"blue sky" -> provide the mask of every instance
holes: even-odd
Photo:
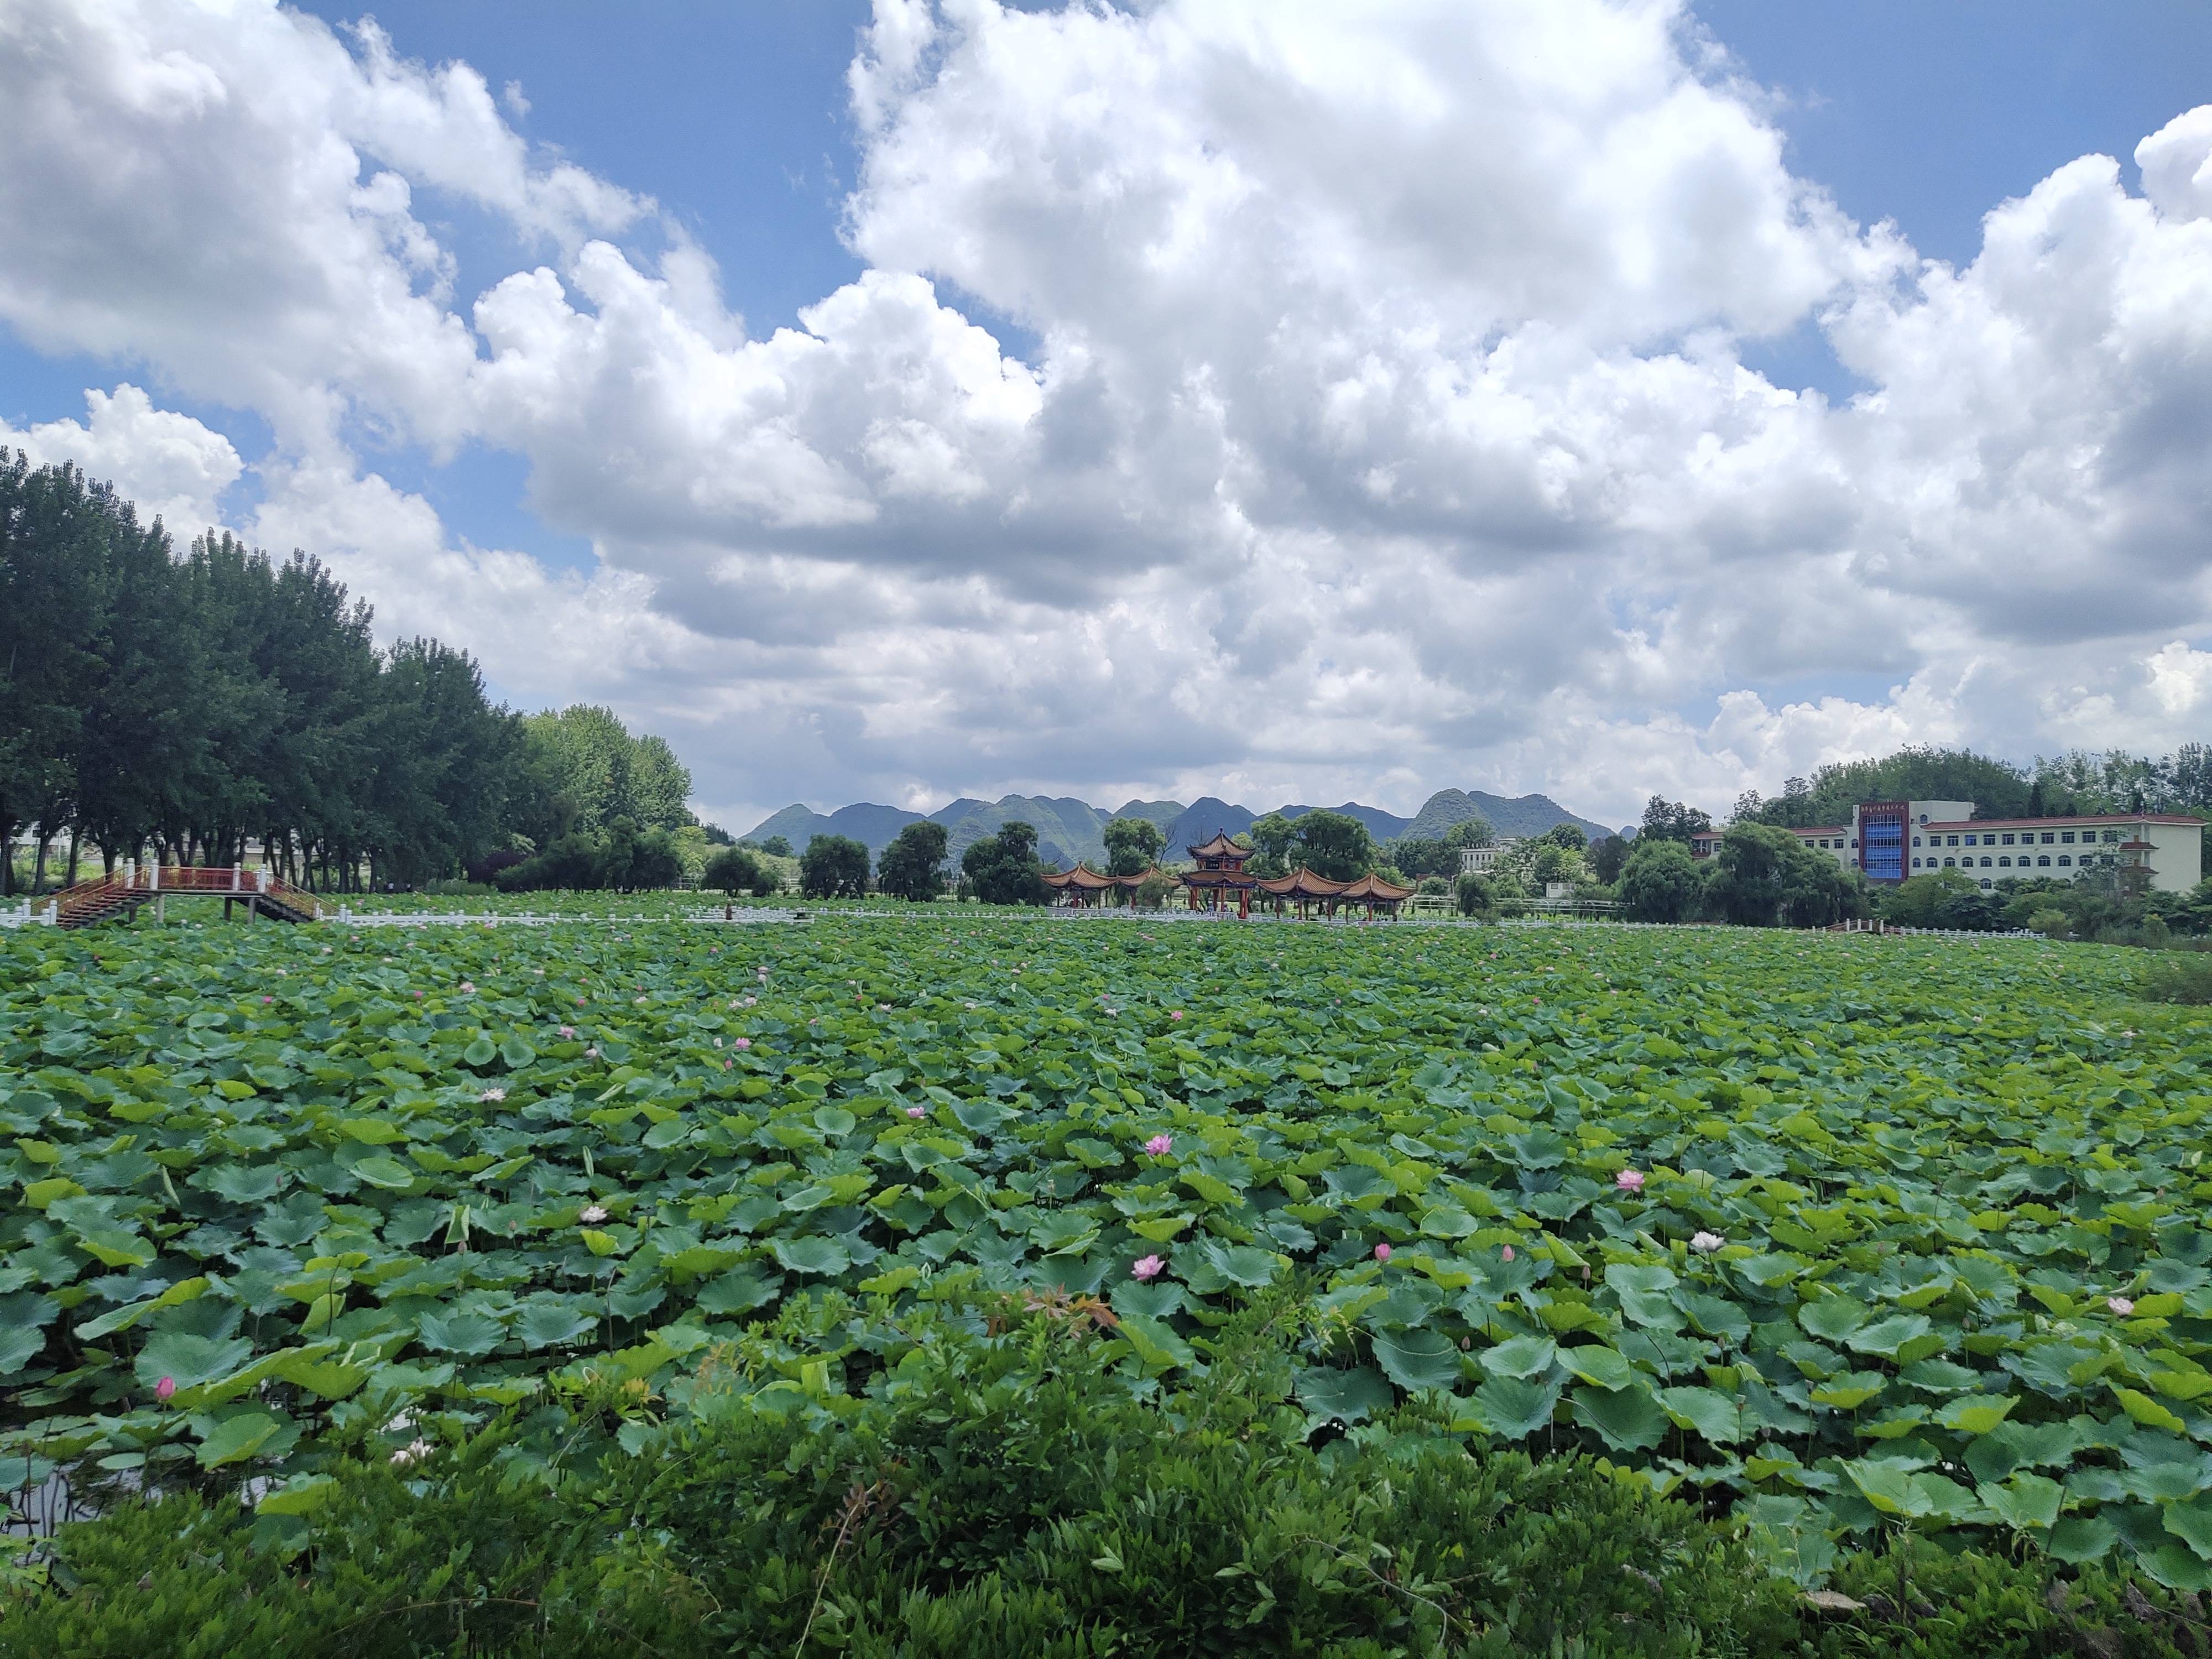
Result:
[[[2146,230],[2136,145],[2212,99],[2212,6],[1707,1],[1656,32],[1589,0],[1601,28],[1542,39],[1524,9],[1418,8],[1301,59],[1337,23],[1260,8],[1240,33],[1173,6],[1131,18],[1032,9],[975,24],[861,5],[381,4],[384,66],[339,4],[223,20],[128,8],[96,27],[66,0],[36,0],[16,23],[64,42],[17,107],[97,112],[130,52],[206,64],[255,143],[351,145],[358,188],[380,171],[404,180],[408,241],[388,205],[329,198],[332,225],[380,242],[394,263],[380,296],[331,302],[292,356],[261,356],[249,306],[149,293],[49,211],[0,225],[0,421],[43,454],[82,449],[149,497],[205,506],[250,534],[319,539],[392,626],[459,635],[519,703],[605,699],[678,743],[705,805],[736,817],[793,798],[926,804],[1016,787],[1105,794],[1353,795],[1405,810],[1432,787],[1546,788],[1616,814],[1655,787],[1723,804],[1746,784],[1899,740],[1969,741],[2025,758],[2070,743],[2157,748],[2197,729],[2205,504],[2142,432],[2176,390],[2129,380],[2147,358],[2118,345],[2062,389],[2080,305],[2156,301],[2156,350],[2177,362],[2203,273],[2187,165]],[[1357,81],[1437,69],[1432,92],[1472,133],[1516,110],[1544,160],[1474,161],[1425,198],[1436,161]],[[2105,422],[2064,452],[2116,458],[2094,489],[2053,484],[2063,465],[2018,458],[2010,483],[1966,479],[1926,452],[1955,436],[1961,454],[2027,456],[2034,434],[1965,432],[2045,399]],[[247,242],[270,228],[268,305],[340,292],[305,232],[286,245],[269,202],[325,186],[282,170],[206,211]],[[1114,217],[1218,167],[1180,201],[1219,276],[1122,269]],[[216,189],[226,138],[164,108],[121,125],[165,165],[204,160],[179,192]],[[550,379],[435,391],[455,329],[496,356],[483,301],[514,326],[509,359]],[[1978,287],[1931,292],[1920,259],[1966,270],[1984,252],[1984,216],[2027,198],[2014,275],[1982,270]],[[635,332],[615,328],[586,250],[658,289]],[[137,416],[81,434],[88,390],[143,387]],[[2048,327],[2034,380],[1969,347]],[[265,112],[252,76],[279,62],[312,94]],[[1237,103],[1180,68],[1216,54],[1250,84]],[[375,339],[347,340],[345,304],[397,309]],[[1623,167],[1680,205],[1641,222]],[[17,198],[67,200],[66,155]],[[1825,191],[1857,232],[1821,223],[1796,193]],[[564,167],[605,194],[549,207]],[[1350,350],[1302,414],[1300,374]],[[712,276],[686,288],[671,251],[696,248]],[[1340,195],[1331,144],[1370,170]],[[2087,302],[2080,268],[2118,272],[2112,294]],[[857,116],[847,81],[857,54],[874,103]],[[1468,55],[1462,74],[1423,61],[1436,40]],[[1747,403],[1736,364],[1781,395]],[[440,66],[481,77],[483,109]],[[1688,74],[1695,94],[1668,100],[1659,80]]]

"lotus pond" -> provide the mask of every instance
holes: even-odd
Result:
[[[2186,1012],[2130,1002],[2126,953],[2039,944],[1881,940],[1733,931],[1087,924],[968,915],[727,928],[693,923],[430,930],[189,927],[0,934],[0,1112],[9,1199],[0,1218],[0,1485],[36,1486],[57,1464],[136,1480],[261,1476],[264,1508],[307,1508],[332,1428],[370,1422],[402,1447],[436,1420],[548,1410],[613,1378],[617,1448],[679,1406],[701,1360],[779,1311],[842,1310],[879,1329],[918,1300],[978,1311],[1009,1292],[1088,1311],[1139,1393],[1207,1360],[1207,1331],[1254,1297],[1294,1310],[1303,1363],[1285,1399],[1319,1437],[1363,1433],[1407,1394],[1439,1390],[1469,1441],[1601,1454],[1632,1477],[1740,1516],[1779,1567],[1812,1581],[1842,1541],[1891,1526],[2026,1544],[2073,1561],[2121,1552],[2178,1589],[2212,1583],[2212,1173],[2203,1170],[2212,1035]],[[742,1386],[817,1404],[859,1385],[883,1350],[859,1339],[753,1368]]]

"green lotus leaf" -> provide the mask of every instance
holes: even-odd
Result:
[[[1388,1381],[1378,1372],[1364,1366],[1348,1369],[1310,1367],[1298,1373],[1293,1389],[1299,1402],[1312,1417],[1352,1424],[1389,1408],[1396,1399]]]
[[[1449,1389],[1462,1376],[1459,1351],[1450,1339],[1437,1330],[1414,1329],[1373,1336],[1371,1344],[1376,1364],[1398,1386],[1411,1391],[1429,1389]]]
[[[218,1425],[197,1448],[196,1457],[203,1468],[211,1468],[246,1461],[270,1443],[283,1427],[276,1418],[260,1412],[251,1411],[232,1417]]]
[[[1510,1440],[1522,1439],[1552,1422],[1560,1393],[1557,1382],[1544,1383],[1527,1380],[1491,1376],[1477,1388],[1470,1401],[1477,1418],[1492,1434]]]
[[[1614,1390],[1590,1385],[1577,1389],[1569,1404],[1574,1421],[1595,1433],[1615,1452],[1638,1452],[1659,1445],[1671,1427],[1669,1419],[1646,1388],[1633,1382]]]
[[[842,1273],[851,1266],[851,1257],[843,1246],[833,1238],[805,1237],[795,1239],[775,1239],[770,1245],[772,1255],[787,1271],[828,1276]]]

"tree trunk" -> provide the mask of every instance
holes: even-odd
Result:
[[[70,848],[64,887],[75,886],[78,878],[78,869],[81,843],[81,830],[73,825],[70,831]]]
[[[41,829],[39,834],[31,890],[33,895],[38,894],[43,887],[51,837],[49,833]]]

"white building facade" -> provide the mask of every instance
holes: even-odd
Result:
[[[1500,860],[1524,843],[1525,837],[1508,836],[1481,848],[1462,848],[1461,861],[1461,873],[1487,876],[1492,872]]]
[[[1863,802],[1847,824],[1802,828],[1791,831],[1807,846],[1863,872],[1870,881],[1892,883],[1946,869],[1955,869],[1987,890],[2007,879],[2075,879],[2097,868],[2128,866],[2147,870],[2152,888],[2185,893],[2203,879],[2203,821],[2182,815],[2138,813],[1974,820],[1970,801]],[[1692,838],[1693,856],[1710,857],[1723,832],[1716,830]]]

